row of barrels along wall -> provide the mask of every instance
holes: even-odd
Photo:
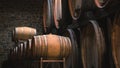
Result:
[[[98,18],[102,16],[102,15],[99,14],[102,14],[97,12],[101,11],[99,12],[103,11],[102,13],[106,12],[110,13],[111,12],[110,9],[111,8],[114,6],[114,7],[118,7],[113,5],[119,4],[119,0],[113,0],[115,1],[111,0],[64,0],[66,1],[62,0],[57,1],[55,0],[46,0],[44,1],[43,10],[43,20],[44,32],[47,33],[54,32],[55,28],[57,31],[57,29],[61,29],[65,28],[65,30],[70,23],[71,25],[73,21],[78,21],[76,22],[82,21],[83,18],[88,19],[84,17],[84,14],[87,14],[88,16],[88,12],[92,12],[90,11],[94,12],[93,15],[97,17],[94,18]],[[97,14],[100,15],[101,16],[97,16]]]
[[[18,45],[14,48],[12,50],[10,54],[10,59],[13,61],[18,61],[16,60],[22,61],[26,59],[30,59],[28,60],[32,59],[35,60],[40,61],[40,58],[43,57],[45,59],[60,59],[68,57],[72,50],[72,45],[70,39],[68,37],[64,37],[56,35],[51,34],[47,35],[41,35],[35,36],[36,32],[33,30],[31,29],[33,28],[23,27],[17,27],[19,28],[14,28],[17,30],[13,31],[14,36],[12,37],[17,38],[18,42]],[[30,39],[31,37],[29,36],[34,36],[34,37],[31,39]],[[32,34],[29,32],[33,32]],[[27,42],[25,41],[23,40],[27,40]],[[22,30],[24,31],[21,31]]]
[[[46,0],[44,4],[45,5],[47,4],[47,6],[45,6],[44,7],[45,10],[43,10],[43,22],[45,33],[54,33],[54,29],[56,29],[55,33],[61,35],[66,36],[63,34],[67,32],[66,31],[67,28],[74,29],[74,27],[76,32],[76,29],[80,28],[80,32],[82,32],[76,37],[80,39],[77,39],[79,45],[76,47],[80,47],[80,48],[77,52],[77,49],[75,54],[78,54],[81,61],[83,61],[78,63],[81,63],[81,68],[83,65],[83,68],[103,68],[110,67],[111,62],[110,62],[106,64],[104,62],[108,61],[103,59],[107,58],[105,56],[106,52],[111,54],[106,56],[108,56],[109,60],[111,59],[116,60],[113,63],[114,66],[114,63],[116,68],[118,66],[118,62],[115,57],[113,59],[112,52],[115,49],[111,49],[112,51],[108,51],[108,52],[105,50],[110,50],[111,46],[112,44],[110,43],[114,41],[109,41],[110,46],[109,44],[108,48],[106,45],[108,45],[106,42],[106,38],[108,39],[106,36],[105,32],[106,28],[105,30],[106,27],[103,28],[104,25],[109,23],[110,21],[106,22],[104,21],[101,27],[100,23],[101,24],[99,20],[103,20],[109,18],[108,16],[112,16],[111,15],[116,13],[116,11],[119,11],[118,4],[120,4],[120,1],[118,0],[69,0],[65,1],[61,0],[57,1],[51,0]],[[47,7],[50,12],[45,12],[46,10]],[[109,58],[111,55],[112,56],[112,58]],[[49,16],[45,15],[47,14],[51,16]],[[111,18],[111,23],[113,21]],[[79,56],[78,52],[79,53],[81,54]],[[78,59],[78,56],[75,58]],[[75,65],[74,63],[73,61],[73,65]],[[109,31],[110,29],[106,30]],[[107,25],[106,25],[106,26],[110,27]],[[81,41],[81,45],[80,43]],[[116,44],[118,44],[117,42]],[[113,68],[112,66],[111,68]],[[117,9],[114,9],[115,8]],[[110,34],[111,36],[111,33]],[[80,35],[82,36],[79,36]],[[110,38],[111,40],[111,37]]]
[[[84,13],[88,11],[92,11],[97,10],[101,8],[105,8],[103,9],[107,11],[107,9],[106,8],[110,7],[109,4],[115,3],[115,1],[111,0],[106,1],[106,3],[101,4],[102,5],[100,8],[100,4],[98,2],[100,0],[91,0],[89,3],[88,2],[83,2],[86,0],[79,0],[71,1],[73,0],[64,1],[60,0],[63,2],[50,0],[45,0],[45,2],[43,3],[48,4],[44,8],[47,6],[47,10],[44,11],[48,11],[49,8],[49,12],[42,13],[45,14],[43,18],[44,22],[44,26],[45,30],[44,32],[48,33],[51,33],[54,28],[60,29],[60,31],[65,27],[64,32],[60,32],[59,32],[55,34],[59,34],[59,33],[64,36],[69,36],[63,33],[67,31],[71,33],[70,34],[72,33],[71,38],[71,42],[73,39],[73,34],[76,29],[73,32],[73,29],[70,29],[66,30],[67,26],[73,23],[71,22],[74,21],[78,21],[76,22],[80,24],[79,28],[81,29],[79,31],[81,36],[76,35],[76,39],[75,40],[77,41],[73,41],[72,44],[76,44],[74,48],[75,48],[73,52],[74,52],[71,57],[72,57],[72,60],[68,60],[68,61],[72,61],[73,63],[69,63],[67,66],[70,68],[71,66],[70,64],[72,64],[72,66],[73,67],[77,68],[77,65],[78,67],[80,62],[82,67],[83,66],[85,68],[89,68],[93,67],[98,68],[103,68],[102,65],[104,52],[106,48],[105,49],[104,33],[101,28],[97,22],[92,20],[88,20],[86,25],[82,25],[81,27],[80,21],[81,21],[82,13]],[[70,6],[70,11],[71,16],[70,18],[69,14],[68,12],[69,19],[65,18],[67,14],[68,9],[68,5]],[[118,62],[115,56],[114,58],[116,66],[117,67],[119,68]],[[66,9],[62,9],[62,8],[66,8],[62,6],[66,6],[67,7]],[[113,51],[113,56],[117,54],[114,52]],[[52,10],[54,8],[60,7],[56,10],[57,9]],[[74,4],[72,4],[72,7],[70,4],[72,3],[76,3]],[[116,3],[117,2],[119,3],[120,2],[116,0]],[[85,7],[89,5],[90,5],[88,9],[88,7]],[[83,4],[82,4],[78,4],[82,2]],[[57,7],[55,6],[54,5],[54,2],[56,6],[57,5]],[[87,5],[83,3],[88,3]],[[49,15],[51,16],[47,16],[47,14]],[[114,22],[118,22],[120,21],[116,21]],[[81,61],[83,62],[79,61],[79,60],[83,60]],[[84,7],[81,6],[85,5]],[[62,4],[59,4],[60,2]],[[61,11],[60,11],[61,9],[63,10]],[[46,16],[47,18],[47,19],[45,18]],[[105,6],[104,5],[102,4],[105,4]],[[108,4],[108,7],[106,7],[107,6]],[[54,23],[55,20],[55,25]],[[77,38],[80,37],[79,39]],[[78,43],[80,44],[79,46]],[[59,3],[57,4],[55,3]],[[69,3],[67,4],[65,3]],[[96,6],[95,4],[96,2]],[[82,9],[80,8],[82,7]],[[80,43],[78,42],[82,42]],[[79,54],[80,52],[80,56]],[[119,55],[118,53],[117,55]],[[78,60],[76,59],[80,59]],[[75,8],[74,6],[75,5]],[[78,9],[75,9],[76,8]],[[69,21],[66,21],[67,20]],[[48,29],[48,32],[47,31]],[[76,33],[77,35],[77,32]],[[80,49],[77,49],[78,48]],[[86,62],[87,61],[89,62]]]
[[[14,49],[13,47],[10,51],[9,58],[8,56],[9,60],[10,64],[9,62],[10,66],[8,67],[15,68],[22,68],[20,67],[27,68],[31,68],[36,67],[35,63],[32,63],[34,62],[30,60],[31,53],[30,55],[31,49],[31,41],[33,40],[31,40],[33,36],[37,35],[37,30],[35,28],[27,27],[18,27],[14,28],[13,32],[12,39],[15,43]],[[38,65],[37,62],[36,64]]]

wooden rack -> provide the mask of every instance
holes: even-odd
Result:
[[[41,56],[41,60],[40,63],[41,67],[39,68],[43,68],[43,63],[47,62],[51,63],[52,62],[57,62],[55,63],[62,62],[63,64],[63,68],[66,68],[65,63],[65,58],[64,58],[60,60],[44,60]]]

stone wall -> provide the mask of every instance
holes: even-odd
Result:
[[[36,1],[38,0],[22,0],[24,1],[20,0],[0,0],[0,68],[1,68],[1,63],[2,65],[3,61],[7,60],[7,54],[9,53],[9,49],[13,47],[14,46],[14,42],[12,40],[12,30],[16,27],[21,26],[25,26],[32,27],[37,29],[38,34],[42,34],[42,0]]]

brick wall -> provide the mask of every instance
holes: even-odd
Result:
[[[42,0],[39,1],[35,0],[34,1],[30,0],[26,1],[28,0],[17,0],[19,1],[15,0],[16,1],[10,0],[0,0],[0,68],[1,68],[1,65],[3,61],[7,60],[7,55],[9,52],[9,48],[12,48],[14,45],[14,41],[13,43],[11,39],[12,31],[13,29],[18,26],[27,26],[32,27],[37,29],[38,34],[42,34]]]

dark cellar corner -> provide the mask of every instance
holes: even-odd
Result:
[[[31,27],[36,28],[40,35],[41,33],[42,35],[41,31],[42,33],[42,28],[41,30],[42,24],[41,26],[42,18],[42,0],[0,0],[0,24],[1,22],[0,27],[0,38],[1,36],[0,43],[0,68],[2,68],[2,65],[3,61],[6,61],[8,57],[9,51],[10,47],[11,48],[15,45],[13,41],[12,40],[12,31],[15,27],[22,26],[27,26]]]

